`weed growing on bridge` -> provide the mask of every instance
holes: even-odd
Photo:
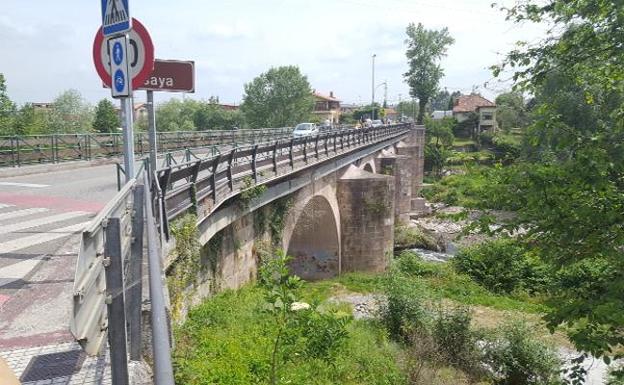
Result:
[[[241,191],[238,202],[242,209],[248,209],[252,200],[262,195],[266,191],[267,187],[264,185],[255,185],[255,182],[251,176],[247,176],[242,179]]]
[[[271,209],[269,220],[269,224],[271,233],[271,238],[274,245],[279,245],[281,241],[282,234],[286,223],[287,214],[293,205],[293,201],[291,197],[285,197],[277,200],[272,204]]]
[[[197,274],[200,269],[200,245],[198,241],[198,233],[196,225],[197,221],[197,217],[192,214],[188,214],[171,223],[171,233],[175,239],[174,260],[167,275],[167,280],[173,314],[175,318],[180,313],[182,306],[182,299],[185,290],[194,284]]]

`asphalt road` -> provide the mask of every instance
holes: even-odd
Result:
[[[68,332],[75,264],[80,241],[78,235],[89,221],[117,192],[115,165],[103,165],[94,167],[70,170],[62,170],[40,174],[0,179],[0,351],[72,341]]]

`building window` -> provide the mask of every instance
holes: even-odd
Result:
[[[482,120],[486,120],[486,121],[494,119],[493,118],[493,114],[489,112],[485,113],[486,112],[482,113]]]

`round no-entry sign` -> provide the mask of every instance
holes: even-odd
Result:
[[[154,69],[154,47],[150,35],[144,26],[138,20],[133,19],[132,24],[133,28],[129,33],[128,56],[130,67],[130,73],[132,80],[132,88],[137,89],[143,85]],[[102,81],[107,87],[111,87],[112,83],[110,69],[110,59],[109,50],[106,43],[101,26],[96,33],[93,48],[93,58],[96,69]]]

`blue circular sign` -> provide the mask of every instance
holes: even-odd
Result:
[[[123,51],[122,46],[120,42],[116,42],[113,47],[113,59],[115,64],[120,66],[123,60]]]
[[[115,71],[114,78],[114,86],[117,92],[123,92],[125,88],[125,84],[126,80],[125,81],[125,76],[122,70],[119,69]]]

